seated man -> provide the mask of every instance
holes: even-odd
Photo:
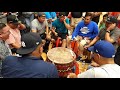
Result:
[[[6,29],[6,25],[4,23],[0,23],[0,78],[1,76],[1,72],[2,62],[5,58],[7,56],[12,55],[12,53],[10,49],[8,44],[5,42],[7,38],[8,40],[10,33],[9,29]]]
[[[10,32],[9,38],[6,40],[7,44],[9,44],[10,48],[11,48],[12,54],[16,54],[16,49],[20,48],[21,46],[21,37],[20,30],[22,30],[26,28],[24,24],[20,23],[22,22],[18,20],[17,16],[13,15],[8,15],[7,17],[7,21],[6,30],[7,28]]]
[[[108,41],[100,40],[102,41],[98,41],[94,46],[88,48],[88,50],[93,52],[93,60],[100,66],[98,67],[94,67],[90,69],[88,69],[88,70],[77,75],[77,76],[73,73],[69,74],[68,77],[69,78],[120,78],[120,66],[116,64],[115,65],[114,59],[115,53],[115,49],[113,45],[109,42]]]
[[[114,59],[116,64],[120,65],[120,34],[117,41],[118,46],[115,56],[115,58]]]
[[[48,22],[47,22],[45,13],[43,12],[38,12],[37,14],[37,18],[36,18],[31,22],[32,30],[31,31],[39,34],[42,39],[43,42],[44,40],[44,49],[45,51],[43,52],[46,52],[48,48],[48,45],[50,45],[45,42],[50,39],[49,36]],[[48,41],[48,43],[49,43],[49,42]]]
[[[108,16],[105,24],[105,28],[104,28],[101,30],[100,31],[98,35],[87,45],[86,44],[84,48],[87,48],[93,45],[99,40],[105,40],[112,43],[114,46],[116,50],[118,46],[116,42],[120,34],[120,30],[117,26],[118,21],[117,18],[116,18],[113,16],[109,16],[109,18]]]
[[[59,76],[58,77],[58,72],[56,66],[54,64],[46,62],[40,59],[41,55],[43,51],[43,44],[41,39],[39,35],[39,34],[31,32],[30,33],[24,34],[21,39],[22,41],[22,43],[21,48],[17,49],[17,53],[18,53],[22,56],[16,57],[18,56],[10,56],[6,57],[4,61],[3,60],[2,69],[2,74],[3,78],[58,78]]]
[[[78,56],[84,55],[83,54],[84,48],[82,47],[86,44],[87,44],[98,35],[99,29],[98,31],[98,26],[95,22],[91,21],[92,19],[92,14],[88,13],[85,15],[85,19],[83,21],[79,22],[74,31],[72,35],[72,38],[70,35],[67,39],[67,47],[70,48],[71,48],[71,42],[69,41],[74,40],[78,42],[78,44],[79,48],[77,48],[81,51],[80,52]]]
[[[6,19],[7,13],[8,12],[0,12],[0,23],[2,23],[6,24],[7,22],[7,17]]]
[[[60,11],[59,16],[52,24],[52,26],[54,29],[52,29],[52,33],[57,37],[57,36],[61,38],[62,40],[62,47],[66,47],[66,38],[68,34],[68,30],[70,30],[71,29],[69,20],[70,19],[66,18],[66,16],[65,12],[61,12]],[[57,29],[55,29],[55,28],[56,28]]]
[[[106,15],[103,15],[103,18],[99,25],[99,30],[101,30],[105,28],[105,24],[108,16],[108,14],[104,14]]]

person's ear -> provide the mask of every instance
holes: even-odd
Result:
[[[43,51],[43,47],[42,44],[40,45],[39,46],[39,52],[41,55]]]
[[[0,32],[0,37],[2,37],[2,32]]]
[[[99,60],[101,57],[98,53],[97,56]]]
[[[2,38],[2,35],[0,33],[0,38]]]

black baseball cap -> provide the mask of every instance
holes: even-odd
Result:
[[[64,12],[59,12],[59,17],[64,16],[66,16],[66,13]]]
[[[38,12],[38,16],[41,17],[46,17],[45,13],[43,12]]]
[[[118,23],[118,21],[116,17],[112,16],[108,16],[106,22],[111,23]]]
[[[21,38],[21,48],[17,49],[17,53],[21,55],[23,55],[28,54],[34,51],[37,47],[39,45],[42,43],[42,40],[39,34],[31,32],[30,32],[26,34],[24,34]]]
[[[8,15],[7,18],[7,22],[10,22],[16,24],[20,23],[19,18],[18,20],[17,16],[13,15]]]

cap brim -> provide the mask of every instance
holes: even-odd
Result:
[[[37,15],[40,17],[47,17],[44,15]]]
[[[107,21],[105,22],[110,23],[111,23],[113,22]]]
[[[34,51],[36,48],[33,48],[27,49],[20,47],[22,48],[17,49],[17,53],[23,55],[28,54]]]
[[[94,46],[92,46],[88,48],[88,51],[92,52],[96,52],[94,50]]]
[[[13,24],[20,24],[18,22],[14,22]]]

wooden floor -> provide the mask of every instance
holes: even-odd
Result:
[[[47,57],[47,54],[43,52],[42,55],[43,60],[46,61]]]

